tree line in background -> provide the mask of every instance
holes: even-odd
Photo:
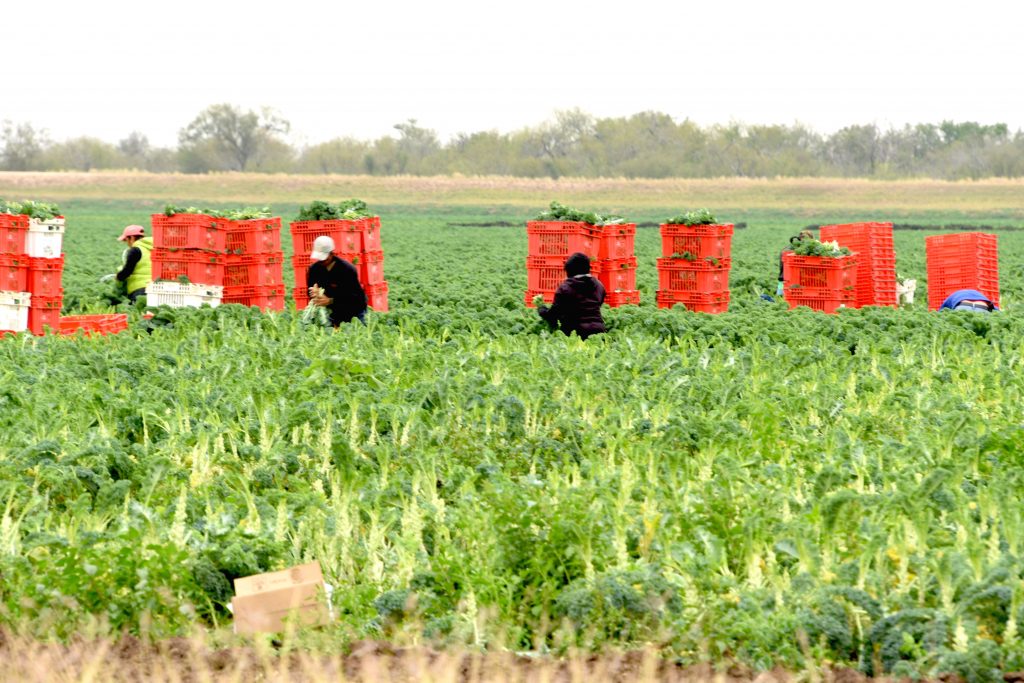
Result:
[[[86,136],[56,142],[28,123],[3,122],[0,152],[0,171],[134,169],[162,172],[200,173],[226,171],[392,175],[495,175],[556,178],[563,176],[649,178],[680,177],[711,177],[836,176],[880,178],[925,177],[948,179],[1024,176],[1024,131],[1011,132],[1006,124],[945,121],[884,130],[873,124],[849,126],[827,136],[802,125],[748,125],[736,123],[705,127],[658,112],[645,112],[622,118],[596,118],[578,109],[558,112],[551,121],[510,133],[491,131],[460,134],[444,143],[435,132],[411,120],[395,125],[396,134],[369,141],[343,137],[297,149],[285,141],[291,124],[270,110],[249,111],[227,104],[210,105],[180,132],[177,148],[152,147],[144,133],[134,132],[115,144]]]

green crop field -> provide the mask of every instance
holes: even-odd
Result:
[[[0,340],[0,627],[39,640],[132,633],[161,639],[201,629],[229,643],[231,579],[317,559],[334,589],[334,625],[296,636],[309,649],[371,640],[553,653],[650,647],[674,661],[800,670],[826,665],[915,677],[955,671],[969,681],[1000,680],[1000,671],[1024,669],[1024,582],[1024,204],[1021,184],[770,181],[606,182],[422,179],[312,179],[284,176],[0,175],[0,198],[58,201],[66,217],[65,312],[105,312],[99,277],[116,269],[121,229],[176,201],[224,207],[267,203],[287,224],[309,200],[361,197],[380,215],[391,310],[333,333],[303,328],[293,310],[271,315],[237,306],[162,312],[148,324],[134,308],[129,331],[108,337],[11,337]],[[605,311],[610,330],[585,342],[550,332],[524,304],[527,221],[554,199],[586,209],[619,212],[635,223],[641,305]],[[911,227],[895,231],[898,272],[918,280],[917,302],[902,309],[847,310],[829,316],[760,299],[775,289],[779,250],[804,226],[853,220],[888,220]],[[704,206],[734,224],[731,311],[715,316],[654,307],[660,239],[656,224],[683,210]],[[990,226],[998,234],[1003,312],[993,315],[927,312],[924,237],[948,226]]]

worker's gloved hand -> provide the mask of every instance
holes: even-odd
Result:
[[[109,282],[115,279],[116,275],[117,274],[109,274],[102,276],[99,281],[104,283]]]
[[[784,284],[782,281],[779,281],[777,286],[776,295],[777,296],[783,296]]]

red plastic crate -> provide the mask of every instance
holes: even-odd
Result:
[[[305,309],[309,302],[308,290],[305,286],[293,287],[292,294],[297,310],[301,310]]]
[[[960,233],[929,236],[925,238],[926,251],[945,249],[949,250],[956,254],[971,253],[984,250],[997,250],[998,244],[997,236],[993,234],[974,232]]]
[[[62,290],[62,273],[64,265],[64,255],[56,258],[30,258],[28,273],[28,291],[34,296],[50,297],[59,295]]]
[[[685,259],[659,258],[657,264],[660,290],[697,293],[707,293],[724,291],[728,289],[730,265],[715,265],[705,260],[690,261]]]
[[[85,315],[63,316],[59,319],[60,333],[64,335],[76,334],[80,329],[87,336],[117,333],[128,329],[127,314],[100,314],[96,315]]]
[[[986,295],[996,306],[1000,306],[1000,292],[998,279],[988,278],[976,278],[948,277],[941,275],[930,275],[927,282],[928,298],[928,305],[930,310],[938,310],[944,300],[953,292],[962,289],[975,289]]]
[[[693,312],[714,314],[727,312],[730,299],[729,291],[710,293],[679,292],[662,290],[656,293],[656,303],[659,308],[672,308],[678,305],[684,306],[686,310]]]
[[[245,285],[241,286],[225,287],[222,303],[227,304],[231,303],[257,307],[263,310],[269,310],[280,311],[284,310],[284,285]]]
[[[831,241],[838,241],[842,246],[846,246],[844,240],[858,240],[873,241],[887,238],[891,241],[893,233],[893,226],[891,222],[859,222],[857,223],[826,225],[820,226],[820,238],[822,242]]]
[[[60,313],[63,302],[62,292],[61,295],[49,297],[32,297],[28,313],[28,329],[35,335],[43,335],[48,327],[57,333],[60,329],[59,324]]]
[[[360,283],[365,287],[369,285],[377,285],[384,282],[384,266],[383,268],[384,255],[382,251],[375,251],[371,252],[366,252],[360,255],[358,269],[360,277]]]
[[[635,251],[634,247],[635,243],[636,223],[601,226],[602,235],[599,242],[598,255],[599,259],[621,259],[633,257]]]
[[[558,257],[528,256],[526,260],[527,272],[528,290],[547,291],[554,291],[567,277],[564,268],[564,257]]]
[[[226,249],[228,220],[201,214],[177,214],[170,216],[162,214],[152,214],[151,219],[154,247],[164,249],[202,249],[222,252]]]
[[[527,223],[528,255],[532,257],[562,257],[563,260],[573,253],[580,252],[593,258],[599,257],[602,235],[602,229],[580,222],[548,221],[531,221]]]
[[[16,254],[0,254],[0,291],[31,292],[28,288],[29,274],[29,265],[32,259],[26,255]]]
[[[375,222],[372,218],[352,220],[306,221],[290,223],[290,230],[293,240],[293,248],[296,255],[303,255],[308,258],[311,253],[315,239],[320,236],[329,236],[334,240],[336,252],[354,253],[381,250],[379,220]]]
[[[622,259],[600,260],[592,263],[591,272],[604,286],[607,292],[626,291],[636,290],[636,277],[637,261],[636,257]]]
[[[281,217],[231,221],[227,224],[226,249],[229,253],[244,254],[267,253],[276,253],[281,251]]]
[[[198,250],[185,250],[175,251],[164,249],[154,249],[152,253],[153,280],[176,280],[183,276],[193,283],[211,285],[222,285],[224,280],[226,256],[214,252]]]
[[[0,213],[0,254],[13,254],[24,255],[26,251],[26,239],[29,227],[29,216],[4,213]]]
[[[369,307],[378,312],[389,312],[388,294],[389,290],[387,281],[365,287]]]
[[[731,240],[734,230],[734,224],[720,224],[688,226],[676,224],[661,224],[660,228],[662,239],[662,257],[671,258],[674,254],[681,255],[688,253],[699,259],[708,257],[719,259],[731,258]]]
[[[788,251],[783,253],[783,263],[784,281],[787,286],[797,284],[803,287],[824,288],[840,290],[857,285],[857,261],[855,256],[830,257],[810,256],[798,256]]]
[[[640,292],[637,290],[626,290],[622,291],[614,291],[606,293],[605,304],[613,308],[625,305],[636,305],[640,304]]]
[[[229,254],[225,258],[225,263],[223,285],[228,286],[251,285],[283,285],[283,254],[279,253],[253,254],[237,255]]]

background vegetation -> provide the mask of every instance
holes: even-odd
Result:
[[[442,141],[435,132],[412,119],[395,125],[395,134],[370,141],[344,137],[297,148],[285,141],[290,124],[271,111],[247,111],[226,103],[210,106],[181,128],[177,148],[152,147],[144,132],[134,131],[116,143],[85,136],[55,142],[29,122],[5,122],[0,139],[0,171],[128,169],[197,173],[217,171],[287,172],[321,174],[363,174],[375,176],[453,174],[559,178],[564,176],[646,178],[768,177],[960,178],[1021,177],[1024,173],[1024,132],[1010,130],[1006,124],[944,121],[884,130],[874,124],[848,126],[831,134],[821,134],[803,125],[751,125],[735,123],[705,127],[658,112],[644,112],[622,118],[596,118],[580,110],[561,111],[550,121],[514,132],[476,131]]]

